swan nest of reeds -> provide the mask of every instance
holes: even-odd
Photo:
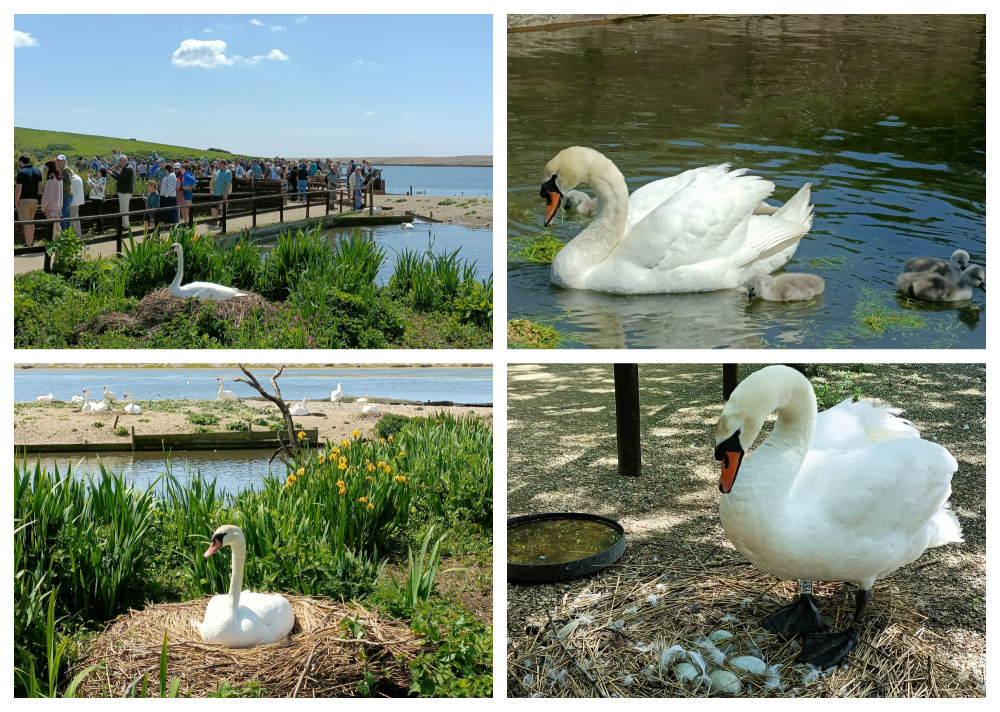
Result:
[[[765,632],[757,621],[795,593],[795,582],[782,582],[743,565],[723,571],[674,564],[668,567],[643,567],[644,573],[607,571],[603,585],[598,578],[572,598],[567,593],[558,609],[530,618],[526,637],[508,640],[508,694],[524,697],[702,697],[709,696],[778,697],[985,697],[985,686],[961,670],[937,650],[936,635],[920,625],[920,618],[909,598],[886,581],[873,588],[862,641],[841,666],[824,671],[795,663],[800,645]],[[855,610],[845,585],[816,583],[816,594],[822,614],[836,630],[845,626]]]
[[[195,299],[180,299],[171,295],[167,286],[147,294],[129,313],[111,312],[102,313],[89,322],[77,326],[74,331],[78,334],[85,332],[100,333],[108,329],[155,330],[180,313],[194,314],[207,304],[214,305],[216,316],[238,326],[258,308],[263,308],[262,318],[272,316],[279,308],[257,293],[247,293],[241,296],[223,301],[206,301]]]
[[[405,696],[412,682],[408,663],[418,655],[422,646],[407,624],[353,604],[342,604],[324,599],[286,595],[296,615],[291,635],[278,643],[234,650],[204,643],[187,621],[204,617],[209,598],[171,604],[150,604],[140,611],[133,610],[109,625],[70,672],[72,676],[92,664],[103,666],[86,677],[77,690],[77,697],[124,697],[137,679],[137,691],[146,672],[153,690],[159,685],[159,669],[165,628],[168,636],[167,679],[180,678],[180,696],[204,697],[217,690],[223,681],[234,688],[256,679],[264,689],[263,697],[291,697],[298,686],[298,697],[359,697],[359,683],[366,681],[366,671],[377,679],[375,696]],[[349,618],[361,625],[359,638],[344,621]]]

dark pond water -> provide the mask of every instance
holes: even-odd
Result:
[[[328,398],[339,382],[345,395],[359,397],[369,393],[372,397],[419,401],[449,401],[465,403],[493,403],[492,368],[438,368],[304,369],[286,368],[279,381],[283,398],[288,401],[310,398]],[[66,400],[88,388],[93,399],[99,398],[105,384],[120,398],[128,391],[138,401],[169,399],[214,399],[218,392],[217,377],[224,377],[226,390],[231,390],[239,397],[259,397],[258,393],[245,384],[232,382],[233,375],[242,375],[237,368],[134,368],[109,366],[99,369],[44,369],[14,370],[14,401],[32,401],[39,395],[51,392],[57,399]],[[274,369],[250,369],[269,390],[268,380]]]
[[[570,338],[565,347],[719,348],[742,347],[984,348],[985,344],[985,290],[978,289],[971,302],[926,306],[896,296],[894,283],[906,258],[922,255],[949,256],[957,247],[969,251],[973,263],[985,265],[985,18],[981,16],[913,17],[770,16],[657,19],[508,34],[508,315],[551,324]],[[805,182],[813,183],[814,223],[788,266],[789,271],[812,272],[826,278],[826,293],[812,302],[748,304],[744,289],[692,294],[621,296],[555,287],[549,280],[549,269],[514,255],[543,230],[539,184],[544,164],[565,147],[587,145],[607,155],[625,175],[630,193],[647,183],[694,167],[729,162],[775,182],[773,201],[785,202]],[[579,233],[590,220],[568,213],[549,230],[564,243]]]
[[[72,465],[73,472],[79,476],[100,476],[99,461],[109,471],[122,472],[129,483],[144,488],[160,479],[168,470],[182,483],[186,477],[200,470],[203,476],[216,479],[217,489],[233,494],[250,487],[260,488],[264,478],[269,472],[268,460],[272,451],[256,450],[203,451],[174,453],[168,462],[162,453],[150,452],[69,453],[33,455],[28,456],[29,464],[33,464],[39,456],[42,464],[51,471],[57,464],[60,472],[64,473],[67,465]],[[269,471],[274,475],[282,478],[286,475],[284,465],[276,460]],[[161,486],[162,481],[156,485],[158,490]]]
[[[548,564],[565,563],[590,557],[609,549],[620,540],[621,536],[618,531],[604,523],[575,519],[563,519],[530,522],[509,528],[507,532],[507,562],[521,564]]]

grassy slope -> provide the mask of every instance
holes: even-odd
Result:
[[[235,154],[143,141],[129,141],[128,139],[61,132],[14,127],[14,149],[26,149],[49,158],[63,152],[72,161],[78,154],[89,158],[94,155],[107,155],[114,148],[145,158],[155,151],[162,156],[171,158],[186,157],[226,158],[231,159],[239,154]],[[70,145],[69,149],[64,148],[47,150],[48,146],[53,144]]]

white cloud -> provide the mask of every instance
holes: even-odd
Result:
[[[267,59],[279,61],[286,61],[290,58],[278,49],[273,49],[266,57]]]
[[[232,66],[237,58],[230,59],[225,56],[226,42],[219,40],[201,40],[189,39],[183,41],[178,49],[172,54],[172,64],[179,67],[199,67],[211,69],[221,66]]]
[[[250,23],[256,26],[264,26],[264,23],[256,19],[252,19],[251,18]]]
[[[308,19],[307,15],[302,17],[298,18],[294,21],[299,24],[306,22]]]
[[[365,111],[365,114],[368,115],[374,115],[375,112],[371,111]]]
[[[210,34],[214,31],[212,30],[207,28],[203,30],[203,33]]]
[[[287,29],[287,28],[282,26],[276,25],[272,26],[271,25],[271,30],[274,31],[279,31]]]
[[[16,48],[23,47],[38,46],[39,42],[28,33],[14,30],[14,47]]]

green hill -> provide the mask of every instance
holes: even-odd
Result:
[[[236,158],[253,158],[255,157],[221,151],[178,146],[140,140],[132,141],[127,139],[14,127],[15,162],[20,153],[30,154],[37,161],[47,160],[64,153],[71,162],[81,155],[88,158],[94,155],[107,156],[113,148],[143,158],[150,156],[153,151],[166,158],[206,157],[211,159],[222,158],[229,160]]]

